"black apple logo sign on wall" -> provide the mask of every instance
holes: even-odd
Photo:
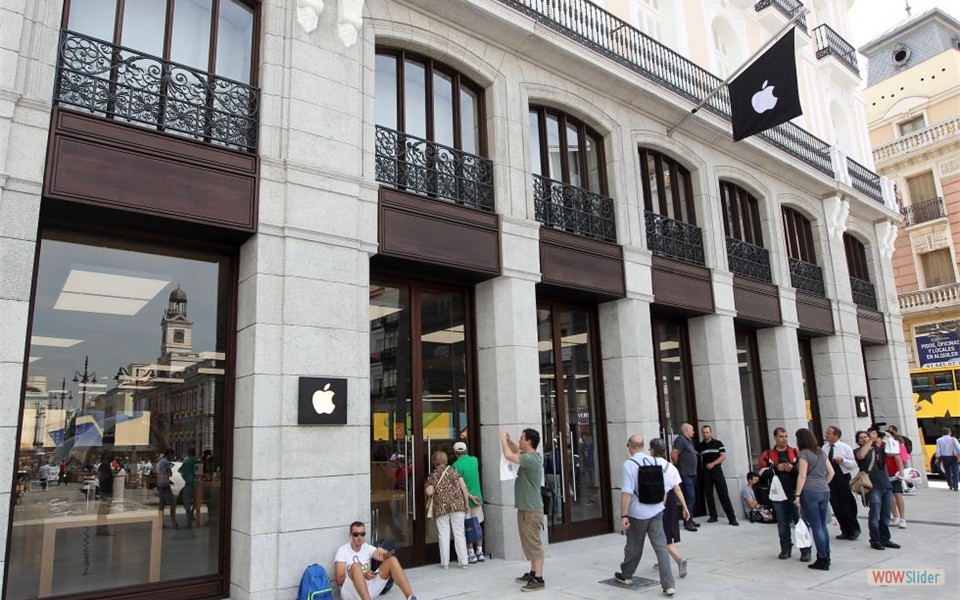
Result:
[[[333,378],[299,377],[299,401],[298,424],[334,424],[345,425],[347,421],[347,380],[343,378]]]

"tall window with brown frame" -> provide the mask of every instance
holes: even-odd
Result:
[[[850,234],[844,233],[843,238],[846,258],[849,276],[869,283],[870,277],[866,252],[864,244]]]
[[[607,196],[607,185],[604,166],[605,162],[602,136],[577,118],[556,110],[540,106],[531,106],[529,112],[531,167],[534,174],[598,194]]]
[[[694,208],[690,171],[674,159],[654,150],[642,148],[639,150],[642,175],[642,186],[644,198],[644,207],[646,211],[663,216],[692,225],[696,225],[696,216]]]
[[[721,204],[725,235],[738,240],[762,247],[763,243],[758,200],[743,188],[727,181],[720,181]]]
[[[797,260],[815,265],[817,264],[815,248],[810,221],[798,211],[789,207],[782,207],[783,225],[788,257]]]

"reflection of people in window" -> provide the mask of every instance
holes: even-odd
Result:
[[[106,525],[106,518],[110,511],[111,505],[113,501],[113,491],[115,471],[114,470],[114,461],[112,453],[108,450],[103,453],[97,470],[100,499],[100,505],[98,511],[98,525],[96,534],[100,536],[108,536],[113,534]]]

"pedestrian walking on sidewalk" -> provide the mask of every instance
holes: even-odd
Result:
[[[680,540],[680,525],[681,507],[683,513],[688,513],[687,505],[680,484],[673,486],[667,493],[664,510],[661,514],[668,552],[678,566],[678,573],[680,578],[685,578],[687,574],[687,560],[683,559],[676,547]],[[664,440],[660,438],[650,440],[650,454],[655,458],[666,459],[666,446]],[[674,465],[667,463],[667,468],[664,474],[665,482],[677,480],[680,476]],[[654,567],[659,569],[659,563]]]
[[[808,566],[811,569],[828,571],[830,567],[830,553],[828,525],[830,493],[829,482],[834,478],[834,470],[828,458],[822,451],[814,435],[809,429],[801,428],[795,433],[800,452],[798,462],[798,478],[796,490],[796,503],[802,513],[804,520],[811,530],[817,552],[817,560]]]
[[[621,493],[621,524],[625,531],[627,539],[624,551],[624,558],[619,571],[615,573],[615,579],[626,585],[632,585],[634,573],[642,558],[645,537],[649,540],[658,560],[658,567],[661,587],[665,595],[672,596],[675,592],[675,586],[663,523],[664,501],[668,491],[678,486],[682,480],[674,470],[668,470],[668,462],[661,458],[655,458],[644,452],[644,441],[642,436],[634,433],[626,443],[630,457],[623,463]],[[662,490],[649,490],[647,486],[652,486],[648,473],[652,466],[662,470],[657,480]],[[689,520],[689,512],[684,508],[684,518]],[[647,492],[651,492],[651,497],[647,497]]]

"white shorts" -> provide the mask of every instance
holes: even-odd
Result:
[[[470,509],[469,517],[476,517],[480,523],[484,523],[484,516],[482,504],[478,506]]]
[[[372,579],[366,581],[367,590],[370,598],[377,598],[381,593],[386,585],[388,580],[382,579],[379,574]],[[354,585],[352,580],[348,577],[341,588],[341,600],[362,600]]]

